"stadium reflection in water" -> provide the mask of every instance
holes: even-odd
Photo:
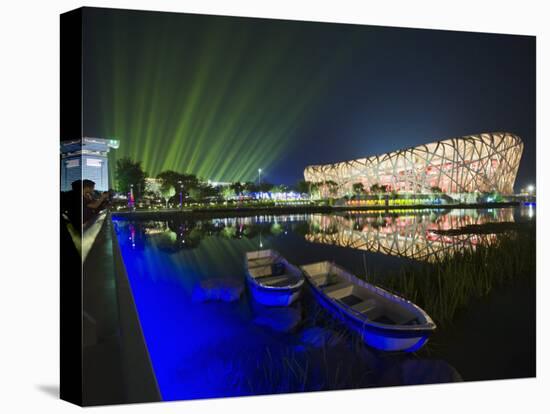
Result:
[[[472,249],[481,244],[490,245],[496,240],[496,234],[492,233],[483,234],[468,232],[460,234],[445,234],[445,231],[491,223],[513,223],[518,220],[529,220],[534,218],[534,208],[530,206],[519,210],[511,208],[480,210],[438,210],[414,211],[397,214],[350,212],[343,214],[315,214],[261,215],[246,217],[232,217],[205,219],[183,218],[175,217],[165,221],[155,221],[141,222],[139,226],[144,236],[154,239],[162,250],[169,252],[196,248],[205,237],[220,236],[227,239],[258,239],[258,248],[262,248],[269,238],[290,232],[302,235],[308,242],[342,247],[427,262],[435,262],[457,252]]]
[[[476,244],[484,244],[489,245],[496,240],[496,234],[474,234],[468,233],[452,235],[437,233],[441,231],[464,228],[465,226],[478,225],[497,222],[514,222],[513,209],[499,209],[486,211],[482,213],[473,210],[466,214],[462,211],[452,211],[445,214],[408,214],[396,216],[370,216],[360,213],[343,216],[331,215],[311,215],[310,220],[311,232],[304,237],[311,242],[326,244],[402,257],[422,261],[435,262],[455,253],[469,249],[475,249]]]

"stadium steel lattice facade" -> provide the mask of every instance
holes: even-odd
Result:
[[[502,194],[513,194],[513,188],[523,149],[523,143],[519,137],[514,134],[505,132],[494,132],[449,139],[422,145],[381,155],[330,164],[307,166],[304,172],[305,181],[323,185],[330,181],[336,183],[334,196],[342,196],[352,193],[353,184],[362,183],[366,192],[374,185],[384,186],[390,191],[405,193],[430,193],[435,186],[449,194],[454,194],[495,191]]]

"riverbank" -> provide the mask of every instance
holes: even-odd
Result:
[[[165,218],[168,215],[190,215],[207,218],[221,216],[225,217],[246,216],[256,214],[266,214],[270,215],[285,214],[337,213],[342,212],[399,212],[431,209],[436,210],[467,209],[484,209],[514,207],[518,206],[520,202],[504,202],[500,203],[448,204],[443,205],[423,204],[404,206],[322,206],[312,205],[290,206],[286,205],[278,206],[271,206],[223,207],[191,208],[177,209],[155,210],[144,209],[142,210],[122,210],[111,212],[114,217],[152,220]]]

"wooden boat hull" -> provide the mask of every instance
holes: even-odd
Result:
[[[250,292],[254,300],[262,305],[271,306],[288,306],[295,302],[300,296],[302,287],[304,283],[302,272],[295,266],[291,264],[276,252],[270,250],[268,251],[249,252],[245,258],[245,263],[246,275]],[[268,258],[270,256],[259,256],[268,252],[276,256],[276,262],[285,266],[285,272],[291,273],[291,282],[286,286],[270,286],[262,283],[262,277],[253,276],[255,269],[262,268],[268,268],[272,263],[249,268],[248,255],[256,255],[256,259]],[[276,274],[274,278],[279,277]]]
[[[293,289],[277,289],[277,290],[265,288],[252,281],[248,277],[248,283],[253,299],[259,303],[268,306],[288,306],[295,302],[300,297],[301,291],[301,287]]]
[[[325,261],[302,266],[301,268],[307,281],[319,304],[350,329],[358,333],[367,345],[382,351],[396,351],[413,352],[419,349],[426,343],[436,327],[427,313],[415,304],[378,286],[370,284],[332,263]]]
[[[380,329],[369,325],[363,321],[347,313],[329,299],[317,289],[309,283],[309,285],[318,302],[335,317],[347,327],[360,335],[365,343],[371,347],[383,351],[391,352],[393,351],[412,352],[416,351],[426,344],[431,334],[431,331],[409,332],[402,332],[389,329]]]

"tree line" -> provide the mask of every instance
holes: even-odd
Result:
[[[291,187],[281,184],[277,185],[264,181],[260,183],[251,181],[243,182],[234,182],[227,186],[214,187],[206,180],[202,179],[191,173],[182,173],[171,170],[161,171],[156,177],[160,182],[160,188],[154,191],[147,187],[146,182],[147,173],[143,169],[140,161],[135,161],[126,157],[117,160],[115,171],[118,191],[127,193],[133,187],[134,196],[138,198],[145,196],[162,196],[166,201],[182,193],[186,200],[221,199],[225,200],[241,196],[246,196],[260,192],[285,192],[294,191],[301,194],[307,194],[314,198],[333,198],[337,196],[339,188],[339,184],[331,180],[315,183],[301,180]],[[376,183],[367,188],[361,183],[354,183],[351,188],[351,193],[347,196],[378,195],[396,193],[387,186]],[[443,191],[438,187],[430,187],[432,194],[439,194]]]
[[[317,186],[304,181],[299,181],[293,187],[282,184],[274,184],[264,180],[260,183],[251,181],[243,182],[234,182],[227,186],[217,187],[212,186],[207,180],[202,179],[191,173],[182,173],[172,170],[163,171],[155,176],[160,182],[160,186],[155,192],[148,187],[146,181],[148,174],[143,168],[141,162],[126,157],[117,160],[115,169],[116,189],[120,192],[127,193],[132,189],[135,197],[140,198],[144,196],[161,196],[166,200],[173,198],[181,192],[186,199],[201,200],[208,198],[214,198],[229,199],[233,197],[244,196],[259,192],[284,192],[295,191],[299,193],[311,193]]]

